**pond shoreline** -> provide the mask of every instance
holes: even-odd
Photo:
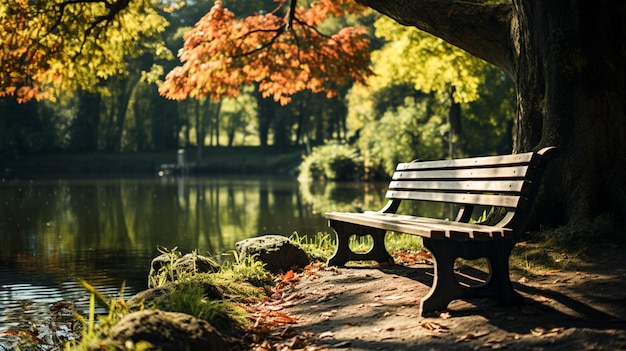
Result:
[[[169,150],[157,152],[139,152],[117,153],[98,152],[92,153],[56,153],[25,155],[10,157],[3,157],[0,161],[0,177],[9,178],[73,177],[96,176],[156,176],[158,168],[164,164],[176,164],[179,150]],[[193,167],[193,174],[201,175],[226,174],[256,175],[277,174],[290,174],[294,175],[305,153],[305,148],[298,146],[283,148],[269,146],[267,147],[206,147],[202,153],[202,159],[198,161],[198,150],[194,148],[185,149],[185,157],[187,164]]]

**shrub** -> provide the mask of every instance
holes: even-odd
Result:
[[[300,173],[299,180],[317,180],[321,179],[330,180],[352,180],[360,178],[363,171],[363,161],[355,147],[345,144],[341,144],[333,143],[314,148],[311,154],[305,157],[299,168]]]

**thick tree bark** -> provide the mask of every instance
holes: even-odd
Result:
[[[623,23],[626,18],[626,7],[624,1],[563,0],[559,1],[515,0],[519,15],[523,36],[528,38],[518,62],[518,96],[520,108],[517,149],[527,150],[539,145],[559,145],[562,151],[557,172],[551,172],[546,194],[554,216],[559,213],[563,220],[572,223],[606,212],[614,214],[617,219],[626,219],[626,107],[624,99],[626,95],[626,28]]]
[[[545,195],[541,202],[543,219],[553,224],[576,223],[603,213],[609,213],[619,220],[626,220],[626,100],[626,3],[622,0],[517,0],[501,5],[482,5],[453,0],[358,0],[403,24],[413,26],[431,33],[501,68],[516,82],[518,106],[518,123],[514,150],[522,152],[546,145],[560,146],[561,156],[546,178]]]

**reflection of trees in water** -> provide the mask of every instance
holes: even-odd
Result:
[[[385,194],[388,183],[382,182],[300,182],[300,189],[304,202],[311,207],[311,212],[321,214],[332,211],[350,212],[369,211],[379,211],[386,203]],[[448,218],[455,212],[447,204],[408,201],[404,201],[401,206],[398,213],[410,214],[427,217],[442,218]]]
[[[297,182],[290,180],[260,179],[240,180],[196,178],[182,178],[173,180],[153,179],[68,180],[4,183],[0,195],[0,238],[2,242],[2,252],[11,252],[10,256],[5,255],[0,259],[14,261],[17,253],[37,256],[37,266],[59,267],[59,260],[70,269],[81,272],[106,267],[114,252],[117,260],[134,255],[154,256],[159,245],[168,248],[178,247],[182,252],[197,249],[202,253],[218,254],[233,248],[236,242],[252,236],[268,233],[290,235],[294,232],[309,234],[327,230],[324,220]],[[338,188],[332,191],[328,190],[325,196],[337,197],[341,200],[328,200],[330,204],[351,201],[354,188],[347,193]]]
[[[311,212],[321,214],[332,211],[354,212],[361,209],[366,210],[379,210],[385,202],[384,195],[384,188],[386,184],[375,182],[301,182],[299,188],[304,202],[311,207]]]

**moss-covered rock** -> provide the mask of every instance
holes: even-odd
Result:
[[[267,270],[273,273],[285,272],[295,267],[303,268],[311,262],[304,250],[294,244],[286,237],[279,235],[264,235],[262,236],[243,240],[236,243],[236,249],[240,258],[244,259],[251,256],[264,263]]]
[[[163,351],[194,350],[210,350],[219,351],[231,349],[220,333],[207,322],[187,314],[148,309],[128,314],[112,327],[107,340],[107,344],[116,346],[124,349],[129,341],[134,344],[143,343],[149,343],[156,348]]]
[[[182,275],[186,274],[209,273],[214,273],[220,271],[220,265],[214,260],[209,257],[204,256],[193,253],[188,253],[181,257],[175,257],[173,253],[167,254],[164,253],[154,258],[151,263],[150,271],[148,277],[148,287],[151,288],[161,285],[165,282],[171,282],[176,280]]]

